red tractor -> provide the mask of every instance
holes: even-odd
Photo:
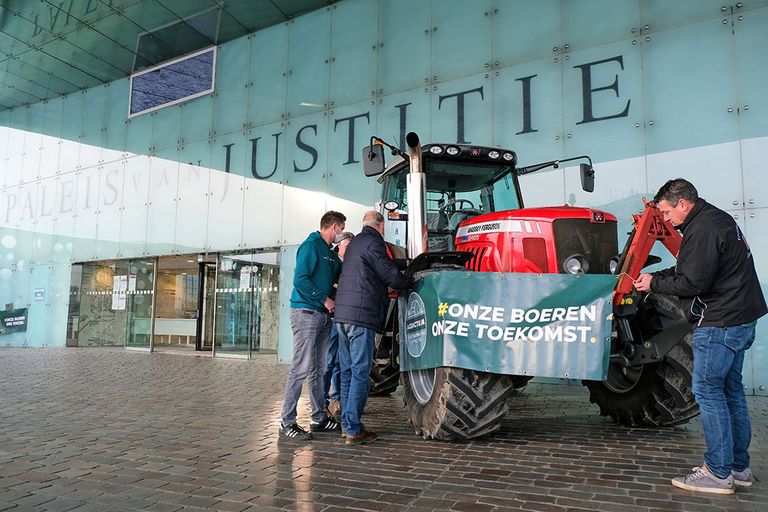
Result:
[[[412,260],[409,270],[421,282],[438,280],[454,299],[436,298],[433,306],[426,287],[392,301],[386,332],[379,338],[371,378],[371,394],[388,394],[401,383],[410,418],[417,435],[443,440],[476,438],[497,431],[514,401],[513,394],[535,376],[578,378],[590,391],[590,400],[617,423],[626,426],[669,426],[685,422],[699,413],[691,389],[692,358],[690,328],[677,298],[636,292],[632,285],[643,267],[661,260],[649,254],[654,243],[660,240],[676,256],[681,238],[652,203],[646,203],[643,214],[634,217],[634,227],[622,251],[618,251],[617,218],[597,209],[568,206],[525,208],[518,177],[568,161],[585,160],[579,167],[584,191],[592,192],[595,175],[589,157],[577,157],[518,168],[516,152],[495,148],[455,144],[420,144],[416,133],[407,134],[408,153],[375,138],[363,152],[366,176],[377,176],[384,189],[380,207],[387,220],[387,237],[392,249]],[[595,338],[578,343],[527,343],[510,333],[508,313],[524,302],[523,291],[534,278],[533,289],[545,284],[573,291],[597,278],[608,284],[607,335],[602,349]],[[464,328],[464,338],[445,336],[455,322],[446,322],[447,314],[482,315],[485,308],[499,317],[479,331]],[[481,343],[473,333],[490,333],[492,328],[505,335],[496,342]],[[574,363],[575,358],[597,359],[595,371],[589,370],[590,361]],[[387,167],[384,160],[385,145],[395,158]],[[559,308],[535,310],[556,317]],[[566,352],[581,347],[594,352]],[[588,368],[568,373],[561,368]],[[548,301],[545,293],[536,304]]]

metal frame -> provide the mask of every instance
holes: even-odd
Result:
[[[219,47],[214,45],[203,49],[177,58],[152,67],[144,69],[136,73],[130,74],[129,85],[128,109],[127,116],[129,119],[152,112],[209,94],[215,92],[217,53]],[[131,104],[134,78],[138,77],[143,75],[185,60],[192,58],[211,51],[213,52],[211,87],[203,91],[147,109],[135,113],[131,113]]]
[[[156,307],[157,287],[158,267],[159,257],[153,257],[153,277],[152,298],[151,311],[150,344],[149,351],[152,352],[154,351],[154,335],[156,315]]]

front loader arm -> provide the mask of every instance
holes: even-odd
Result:
[[[613,296],[613,305],[617,307],[625,296],[632,292],[634,282],[638,277],[645,265],[651,250],[656,241],[661,241],[673,256],[677,257],[679,251],[682,238],[680,234],[669,222],[664,219],[662,214],[653,201],[646,202],[643,198],[645,208],[641,215],[633,214],[633,221],[634,228],[619,259],[619,278]]]

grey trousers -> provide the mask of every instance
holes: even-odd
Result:
[[[325,418],[324,407],[324,376],[326,369],[329,338],[333,321],[327,313],[309,309],[290,308],[290,318],[294,342],[292,364],[287,377],[281,421],[284,427],[296,422],[297,414],[297,404],[300,397],[304,381],[308,379],[311,408],[311,422],[316,423],[320,422]]]

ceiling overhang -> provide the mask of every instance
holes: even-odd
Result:
[[[334,0],[21,0],[0,0],[0,111],[38,102],[120,79],[143,67],[157,63],[158,59],[178,57],[192,46],[219,44],[287,20],[334,2]]]

